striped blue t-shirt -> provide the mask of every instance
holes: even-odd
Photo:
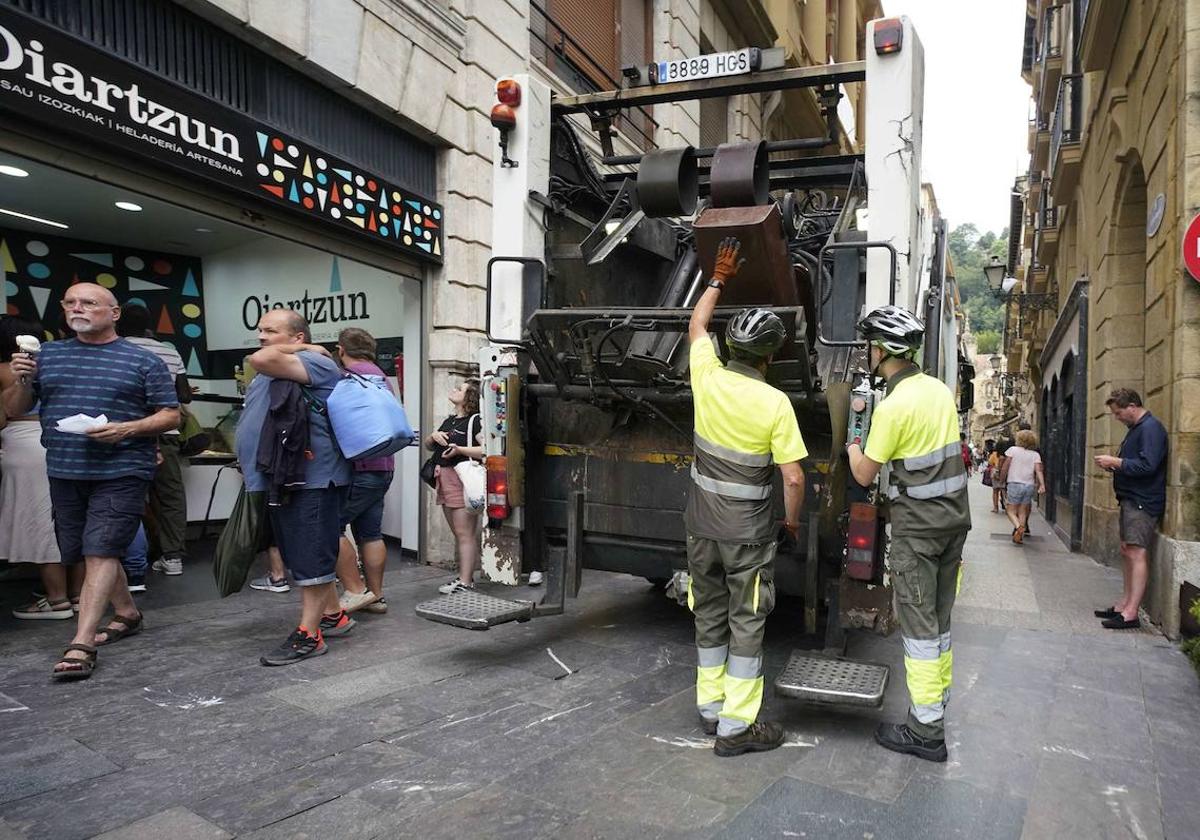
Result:
[[[154,437],[130,437],[114,445],[95,441],[86,436],[56,431],[58,420],[81,413],[93,416],[104,414],[111,423],[144,419],[161,408],[179,405],[173,380],[162,360],[122,338],[103,344],[87,344],[74,339],[46,343],[39,354],[34,390],[39,401],[42,441],[47,457],[47,473],[51,478],[93,480],[133,476],[153,480],[156,468],[156,441]]]

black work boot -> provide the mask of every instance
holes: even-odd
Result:
[[[948,755],[944,739],[926,739],[916,734],[905,724],[896,724],[882,723],[877,728],[874,736],[877,743],[892,751],[910,754],[922,759],[935,762],[946,762]]]
[[[718,720],[714,719],[711,720],[701,715],[699,717],[702,729],[705,734],[710,736],[714,736],[717,734],[718,724]]]
[[[714,746],[715,754],[722,757],[736,756],[748,752],[757,752],[773,750],[782,745],[785,734],[783,729],[778,723],[757,721],[741,732],[732,736],[717,736]]]

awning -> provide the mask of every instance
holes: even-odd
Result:
[[[985,427],[984,432],[985,434],[994,432],[998,432],[1002,430],[1006,427],[1014,423],[1018,422],[1019,415],[1012,415],[1012,416],[992,425]]]

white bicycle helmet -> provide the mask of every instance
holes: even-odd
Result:
[[[857,331],[871,344],[881,348],[890,355],[901,357],[911,357],[919,348],[924,338],[925,327],[922,321],[904,308],[893,305],[886,305],[873,310],[858,322]]]

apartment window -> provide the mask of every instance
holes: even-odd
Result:
[[[699,141],[701,147],[710,148],[728,142],[729,136],[729,97],[715,97],[700,100],[700,134]],[[710,54],[716,52],[712,44],[702,37],[700,42],[701,54]]]

